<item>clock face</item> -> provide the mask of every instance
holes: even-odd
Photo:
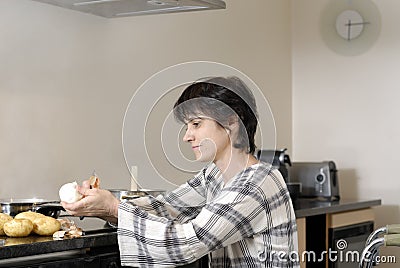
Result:
[[[361,14],[356,11],[352,10],[346,10],[339,14],[336,20],[336,30],[339,35],[344,39],[350,41],[360,36],[364,28],[364,25],[368,23],[369,22],[364,21],[362,16],[361,15]]]
[[[321,14],[320,21],[320,30],[323,41],[325,42],[330,49],[337,53],[348,56],[353,56],[361,54],[371,48],[379,36],[381,25],[380,14],[376,5],[370,0],[331,0]]]

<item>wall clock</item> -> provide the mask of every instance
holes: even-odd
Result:
[[[330,49],[337,53],[348,56],[353,56],[361,54],[371,48],[376,41],[378,39],[381,27],[381,19],[379,10],[372,0],[330,0],[325,8],[321,13],[320,22],[320,30],[322,38]]]

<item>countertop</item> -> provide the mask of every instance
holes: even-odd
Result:
[[[0,239],[5,239],[5,245],[0,247],[0,268],[2,260],[12,258],[18,258],[26,256],[31,256],[39,254],[44,254],[66,252],[82,251],[98,247],[115,247],[117,252],[117,238],[116,229],[109,226],[103,221],[95,218],[85,218],[83,221],[77,220],[74,222],[85,231],[85,235],[79,238],[55,240],[51,237],[30,236],[25,238],[14,238],[0,237]],[[381,204],[381,200],[377,199],[373,200],[350,200],[324,201],[313,199],[305,199],[299,198],[293,202],[296,217],[300,218],[324,214],[341,212],[377,206]]]
[[[42,254],[59,252],[83,250],[90,248],[109,246],[113,246],[117,245],[117,238],[116,229],[108,225],[105,221],[95,218],[85,218],[81,220],[74,218],[74,221],[78,227],[82,228],[84,232],[84,236],[77,238],[66,238],[59,240],[54,240],[52,236],[45,236],[31,235],[27,237],[19,238],[12,238],[4,236],[0,236],[0,265],[2,259],[13,258]],[[1,244],[1,240],[3,240],[4,245]]]
[[[51,237],[44,237],[33,235],[23,238],[12,238],[0,237],[0,239],[5,239],[5,245],[0,248],[0,260],[6,258],[10,258],[41,254],[72,250],[115,245],[117,244],[117,235],[115,231],[113,232],[109,232],[86,235],[78,238],[55,240]]]
[[[292,202],[294,207],[295,213],[297,218],[300,218],[312,216],[324,214],[335,213],[366,208],[381,205],[381,200],[379,199],[366,200],[352,199],[343,199],[332,201],[319,200],[319,199],[299,198]]]

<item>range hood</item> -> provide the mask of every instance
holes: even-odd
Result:
[[[32,0],[35,1],[50,4],[65,8],[88,13],[108,18],[132,16],[150,14],[154,14],[178,12],[201,10],[220,9],[225,9],[227,4],[222,0]]]

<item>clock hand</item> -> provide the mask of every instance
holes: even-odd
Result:
[[[348,21],[349,22],[344,25],[347,26],[348,31],[347,32],[347,40],[350,41],[351,39],[351,26],[358,26],[363,25],[370,24],[370,22],[357,22],[351,23],[353,22],[349,19]]]
[[[344,25],[348,26],[347,36],[347,40],[350,41],[351,34],[350,36],[351,28],[351,24],[352,26],[351,21],[349,18],[348,22],[349,23]]]
[[[349,20],[349,23],[345,24],[345,26],[349,26],[358,25],[370,24],[370,22],[365,22],[351,23],[351,20]]]

